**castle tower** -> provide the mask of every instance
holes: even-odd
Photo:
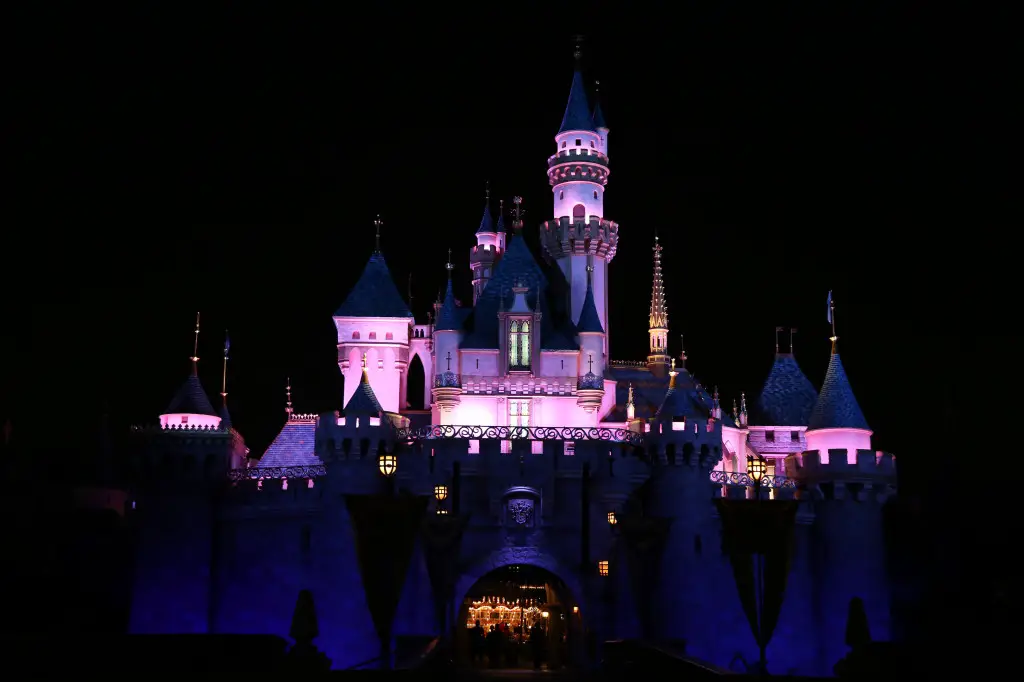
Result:
[[[608,130],[600,110],[591,111],[584,85],[580,62],[581,52],[576,46],[576,65],[568,101],[561,125],[555,137],[557,151],[548,160],[548,177],[553,193],[553,219],[543,223],[540,228],[541,242],[546,252],[560,267],[571,287],[571,312],[573,321],[578,323],[587,290],[587,265],[593,265],[592,283],[597,311],[603,328],[608,330],[608,265],[614,256],[618,240],[618,225],[604,218],[604,193],[609,171],[606,145]],[[605,354],[608,354],[609,338],[605,335]]]
[[[810,535],[812,564],[811,574],[817,576],[812,593],[815,628],[820,634],[815,658],[818,669],[827,670],[849,651],[844,644],[845,618],[850,600],[858,596],[863,602],[872,639],[886,642],[890,636],[890,596],[883,519],[883,504],[895,491],[896,473],[893,455],[871,450],[871,431],[857,402],[841,362],[833,332],[831,358],[820,393],[809,418],[805,452],[786,457],[786,474],[795,481],[815,513]]]
[[[377,232],[375,248],[360,277],[344,302],[334,315],[338,338],[338,363],[344,378],[343,404],[347,404],[362,379],[361,359],[365,353],[369,364],[369,379],[385,411],[397,413],[405,401],[410,332],[413,321],[413,316],[393,280],[380,248],[380,229],[383,224],[379,217],[374,221]]]
[[[580,343],[580,364],[578,368],[578,404],[589,412],[595,412],[600,405],[604,396],[604,371],[606,358],[604,356],[604,330],[601,324],[594,297],[592,283],[593,266],[588,266],[588,284],[584,304],[577,327]]]
[[[505,247],[505,237],[503,217],[503,200],[499,204],[499,219],[496,227],[492,218],[489,204],[490,194],[489,185],[486,191],[484,212],[476,236],[477,243],[470,251],[470,266],[472,271],[473,299],[475,304],[490,278],[497,263],[500,259]]]
[[[668,328],[668,314],[665,296],[661,260],[662,248],[656,235],[653,249],[654,259],[653,284],[649,320],[649,354],[647,360],[647,364],[651,372],[658,376],[663,376],[668,367],[670,361],[667,344]]]
[[[461,334],[462,316],[454,297],[452,285],[452,272],[454,265],[449,261],[446,265],[448,276],[447,289],[434,326],[434,374],[435,380],[432,395],[436,408],[440,411],[440,415],[435,413],[435,423],[448,423],[453,408],[460,403],[461,389],[461,381],[459,377],[459,346]]]
[[[217,551],[219,527],[209,521],[217,514],[218,494],[225,484],[228,469],[244,461],[246,449],[240,435],[224,423],[212,405],[198,377],[198,314],[191,374],[175,395],[157,427],[141,427],[133,430],[134,467],[138,474],[135,493],[138,522],[147,531],[139,536],[129,631],[134,634],[179,633],[205,633],[214,631],[215,626],[211,602],[219,558]]]

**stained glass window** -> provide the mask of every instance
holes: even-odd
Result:
[[[528,321],[523,321],[520,334],[521,338],[520,346],[521,356],[519,364],[524,367],[530,367],[530,325]]]

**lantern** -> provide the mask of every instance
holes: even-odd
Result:
[[[748,455],[747,460],[747,474],[755,486],[759,486],[762,478],[765,473],[767,468],[767,464],[761,456]]]
[[[609,575],[609,562],[606,560],[600,560],[598,564],[599,575],[605,577]]]
[[[614,511],[610,511],[607,515],[607,520],[610,525],[614,525],[617,523],[617,519],[616,515]]]
[[[548,611],[542,611],[541,616],[546,619],[549,618],[549,614],[550,615]]]
[[[578,614],[579,612],[579,607],[577,606],[573,606],[573,612],[574,614]]]
[[[391,453],[386,453],[382,452],[378,457],[379,472],[386,477],[390,477],[395,474],[397,467],[397,459],[395,455]]]
[[[448,492],[447,486],[443,485],[435,485],[433,491],[434,489],[434,495],[437,501],[442,501],[446,499]]]

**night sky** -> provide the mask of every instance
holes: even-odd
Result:
[[[536,246],[536,223],[551,217],[551,193],[544,173],[572,81],[572,33],[582,33],[587,83],[600,80],[600,97],[611,131],[607,217],[620,223],[620,245],[611,269],[612,360],[645,358],[654,230],[662,238],[673,355],[684,332],[690,368],[704,384],[719,386],[728,407],[743,389],[753,401],[772,362],[775,326],[797,327],[796,356],[811,381],[820,386],[828,361],[827,291],[835,292],[841,357],[879,447],[896,453],[907,476],[931,460],[914,435],[938,423],[993,424],[1007,409],[1019,345],[1013,327],[1010,222],[1000,214],[1010,185],[992,157],[1003,154],[999,80],[1000,42],[979,40],[968,22],[951,35],[931,16],[818,8],[632,16],[594,11],[584,20],[542,15],[416,15],[388,8],[319,15],[289,9],[272,12],[235,5],[230,11],[105,7],[61,11],[33,25],[40,35],[21,55],[30,126],[15,147],[25,158],[26,231],[42,256],[26,334],[10,317],[4,343],[30,346],[32,360],[7,367],[5,410],[63,415],[47,427],[53,447],[81,444],[106,404],[116,429],[155,420],[189,370],[195,312],[202,311],[200,377],[214,400],[219,390],[224,329],[230,329],[229,405],[253,453],[261,453],[283,423],[285,378],[291,375],[296,411],[313,412],[341,408],[332,313],[344,299],[373,248],[375,214],[383,216],[382,249],[402,293],[412,273],[415,313],[421,323],[444,280],[447,249],[453,248],[457,295],[470,301],[468,257],[489,179],[494,200],[523,195],[529,241]],[[975,38],[968,60],[963,41]]]

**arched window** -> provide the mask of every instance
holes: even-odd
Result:
[[[360,339],[360,335],[359,331],[353,331],[352,335],[352,339],[354,340],[358,340]]]
[[[529,369],[531,356],[530,331],[530,322],[525,320],[523,321],[511,321],[509,329],[509,368],[518,370]]]
[[[573,215],[574,219],[585,218],[586,214],[586,207],[582,204],[576,204],[573,208]]]

